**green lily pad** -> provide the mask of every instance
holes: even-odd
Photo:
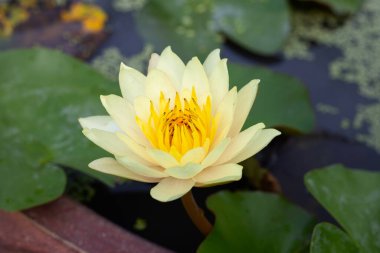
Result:
[[[223,191],[210,196],[207,202],[207,206],[215,213],[216,217],[215,225],[212,231],[199,247],[198,253],[229,252],[258,252],[262,253],[289,252],[300,252],[307,244],[308,239],[311,233],[314,222],[311,216],[301,209],[287,202],[284,198],[277,195],[259,192],[238,192],[234,193]]]
[[[150,0],[141,10],[136,13],[136,20],[139,31],[146,41],[153,44],[158,51],[169,45],[173,46],[174,51],[178,53],[183,59],[188,60],[195,54],[203,58],[212,50],[220,46],[222,41],[222,36],[217,32],[220,32],[243,47],[254,52],[266,55],[272,55],[279,52],[283,46],[290,32],[290,14],[288,4],[286,0],[268,0],[264,1],[256,0],[248,0],[233,2],[226,0],[205,1],[199,0],[194,1],[184,0],[166,1],[154,0]]]
[[[325,168],[314,170],[305,174],[305,183],[308,190],[331,214],[339,223],[359,247],[362,252],[380,252],[380,243],[379,239],[380,229],[380,173],[350,169],[340,165],[332,165]]]
[[[279,52],[282,48],[290,32],[290,13],[287,0],[245,0],[241,1],[215,0],[214,19],[217,25],[218,29],[222,32],[229,38],[248,50],[265,55],[272,55]]]
[[[315,116],[311,104],[308,92],[306,88],[300,81],[293,77],[283,74],[277,73],[265,68],[259,67],[252,67],[235,64],[229,64],[230,84],[235,85],[239,88],[243,87],[246,83],[253,79],[261,79],[259,86],[258,93],[254,104],[245,124],[245,128],[259,122],[264,122],[269,127],[284,127],[293,129],[303,133],[311,132],[314,126]]]
[[[1,145],[0,158],[0,208],[11,211],[27,208],[33,206],[37,203],[44,203],[53,200],[63,193],[66,180],[64,172],[55,165],[50,163],[52,155],[48,149],[42,144],[37,141],[30,140],[28,144],[21,142],[17,142],[17,138],[2,138],[2,142],[6,141],[7,145]],[[11,149],[11,154],[6,153],[6,148]],[[11,155],[11,159],[7,158],[7,155]]]
[[[136,12],[136,16],[137,27],[140,33],[147,42],[153,44],[156,51],[160,51],[167,46],[171,45],[174,51],[184,60],[188,60],[195,55],[203,59],[214,49],[220,47],[222,41],[221,37],[217,34],[213,27],[211,11],[212,9],[212,1],[194,0],[196,1],[180,0],[167,1],[155,0],[149,0],[147,4],[140,11]]]
[[[0,53],[0,106],[1,110],[0,135],[0,187],[1,191],[0,208],[13,210],[22,209],[41,204],[60,195],[65,187],[65,181],[62,177],[63,173],[56,165],[65,165],[89,174],[108,184],[112,184],[116,178],[95,171],[88,168],[88,163],[97,158],[108,155],[106,153],[86,139],[81,132],[81,128],[78,122],[78,118],[92,115],[106,114],[99,100],[99,94],[115,93],[118,89],[116,84],[100,75],[93,69],[73,58],[56,51],[41,49],[31,49],[27,50],[14,50]],[[40,184],[45,190],[46,196],[41,194],[22,202],[27,196],[28,191],[33,192]],[[30,175],[37,175],[33,180]]]
[[[358,249],[348,235],[334,225],[327,223],[319,223],[314,229],[310,249],[310,253],[357,253]]]
[[[357,12],[360,8],[363,2],[363,0],[302,0],[300,1],[314,2],[322,4],[327,6],[331,8],[331,10],[340,15],[351,14],[353,14]]]

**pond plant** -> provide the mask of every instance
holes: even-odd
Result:
[[[158,183],[150,191],[151,196],[158,201],[167,202],[180,198],[189,216],[202,233],[208,236],[199,248],[199,252],[249,252],[253,250],[260,252],[302,252],[308,247],[308,234],[315,223],[311,216],[304,211],[290,204],[282,197],[270,194],[254,192],[220,192],[209,198],[208,205],[216,214],[216,221],[214,229],[197,205],[191,193],[192,187],[208,187],[241,179],[243,166],[238,164],[260,151],[275,137],[281,133],[275,129],[265,129],[264,123],[258,123],[241,131],[256,97],[259,80],[252,80],[237,92],[236,86],[229,90],[229,78],[226,59],[221,59],[218,48],[210,53],[203,64],[195,56],[186,64],[168,47],[160,54],[151,54],[147,76],[121,63],[119,81],[122,97],[115,95],[101,96],[101,101],[110,116],[93,116],[79,119],[84,135],[93,142],[114,156],[97,159],[90,163],[89,167],[98,171],[133,180],[150,183]],[[347,233],[332,224],[322,223],[315,226],[309,252],[375,252],[380,247],[377,242],[380,221],[370,219],[379,215],[380,191],[379,187],[380,177],[378,173],[350,170],[338,164],[326,168],[309,172],[305,177],[306,186],[316,199],[335,216]],[[367,183],[366,187],[359,187],[361,180]],[[361,189],[356,191],[351,190],[356,186]]]
[[[311,171],[305,175],[305,184],[310,193],[322,204],[337,221],[340,226],[323,222],[317,225],[313,216],[288,201],[281,195],[256,191],[219,192],[207,198],[207,206],[216,215],[213,227],[204,217],[189,193],[192,187],[207,186],[240,179],[243,167],[237,163],[249,157],[267,145],[279,132],[272,128],[265,129],[260,119],[270,125],[292,126],[300,131],[308,131],[312,118],[302,87],[295,80],[258,68],[252,68],[231,64],[227,73],[225,60],[220,60],[218,50],[212,52],[203,67],[195,57],[186,67],[168,48],[159,56],[153,53],[147,77],[133,69],[122,65],[120,75],[122,96],[110,95],[102,97],[102,102],[111,116],[84,117],[80,121],[87,137],[116,156],[107,158],[107,155],[81,135],[77,119],[83,116],[100,115],[104,112],[96,98],[101,94],[117,93],[116,85],[79,61],[56,51],[37,48],[0,53],[0,86],[2,94],[8,94],[0,100],[3,111],[1,115],[2,121],[0,208],[11,211],[21,210],[47,202],[58,197],[64,192],[66,178],[59,164],[79,169],[112,186],[116,180],[97,170],[140,181],[159,183],[151,189],[151,197],[163,201],[170,201],[181,197],[193,221],[207,236],[199,247],[198,252],[306,252],[379,252],[378,238],[380,223],[380,173],[347,168],[342,165],[334,165]],[[179,134],[178,126],[172,124],[181,115],[179,122],[195,118],[200,119],[182,130],[183,139]],[[228,73],[233,80],[239,79],[249,83],[238,91],[235,87],[228,91]],[[249,81],[251,74],[262,75],[261,93],[257,95],[253,111],[248,113],[255,98],[258,80]],[[166,53],[176,61],[171,68],[182,68],[182,72],[171,71],[165,58]],[[273,81],[284,81],[286,92],[268,92],[278,87]],[[40,80],[31,83],[21,101],[19,90],[25,88],[25,80]],[[288,113],[301,117],[301,121],[288,121],[280,118]],[[130,102],[133,96],[139,97],[136,101],[143,106],[133,107]],[[30,107],[45,117],[37,118],[30,114]],[[189,89],[176,88],[184,78]],[[89,87],[75,88],[78,83],[92,83]],[[248,123],[260,121],[250,127],[243,126],[246,117]],[[19,152],[4,153],[7,149],[6,144]],[[203,82],[209,83],[208,89],[201,86],[192,87]],[[177,146],[171,150],[165,137]],[[177,84],[169,86],[164,83],[166,79]],[[96,170],[87,170],[86,164],[92,160],[89,166]],[[40,69],[46,70],[49,75],[42,75]],[[10,108],[18,108],[18,114],[14,113]],[[247,165],[245,170],[251,171],[253,166]],[[29,59],[33,65],[19,59]],[[156,132],[163,129],[170,134]],[[140,137],[130,138],[125,133]],[[219,107],[212,107],[219,100]],[[213,144],[217,138],[221,144]],[[205,118],[212,124],[206,125]],[[282,128],[286,134],[289,128]],[[217,83],[221,88],[212,87]],[[159,71],[162,66],[167,71]],[[145,82],[145,89],[140,88]],[[46,119],[50,122],[47,128]],[[208,141],[211,136],[214,142]]]
[[[109,53],[116,63],[104,64],[101,58],[94,59],[92,67],[59,51],[41,48],[7,50],[0,53],[0,208],[7,211],[20,211],[46,203],[62,196],[71,184],[70,173],[76,170],[111,188],[130,180],[152,184],[149,200],[156,203],[181,201],[191,220],[205,237],[197,248],[199,253],[218,252],[247,252],[380,253],[380,173],[361,166],[348,167],[338,164],[308,167],[304,179],[305,188],[335,220],[329,222],[317,221],[313,215],[288,200],[279,182],[271,173],[270,160],[278,154],[272,151],[285,138],[312,134],[315,129],[315,116],[308,90],[299,79],[260,66],[239,64],[259,55],[259,60],[276,58],[280,52],[288,59],[297,58],[310,61],[317,57],[312,50],[315,42],[340,49],[343,53],[328,66],[332,78],[358,84],[359,93],[378,102],[360,107],[363,112],[352,123],[347,119],[342,122],[346,129],[352,126],[358,128],[368,122],[371,135],[355,138],[379,150],[379,109],[378,52],[380,6],[378,0],[305,0],[229,1],[223,0],[203,1],[169,0],[135,1],[134,21],[139,34],[147,43],[142,53],[128,62],[117,48]],[[71,8],[63,8],[59,18],[66,26],[79,21],[86,34],[104,30],[109,16],[99,7],[77,3]],[[28,11],[34,9],[35,1],[20,1],[34,5],[20,6],[13,1],[8,5],[0,4],[1,35],[13,42],[10,36],[29,19]],[[211,186],[219,192],[208,195],[205,207],[212,212],[213,217],[200,208],[192,192]],[[236,57],[229,62],[221,57],[218,47],[236,52]],[[318,108],[336,116],[339,109],[322,103]],[[240,180],[251,185],[237,189],[224,184]],[[151,54],[146,76],[143,61]],[[132,4],[126,0],[115,0],[113,5],[121,7],[122,2]],[[115,81],[120,60],[119,83]],[[264,191],[263,183],[269,183],[269,192]],[[140,219],[140,227],[146,227],[144,220]],[[360,15],[349,17],[361,9]],[[321,3],[325,8],[313,8]],[[300,164],[304,157],[297,157]],[[161,54],[150,53],[163,50]]]
[[[121,64],[119,76],[119,81],[122,97],[114,95],[101,96],[102,103],[110,116],[95,116],[79,119],[85,136],[114,156],[97,159],[89,164],[90,168],[103,172],[133,180],[158,184],[149,191],[154,199],[165,202],[181,198],[191,217],[198,223],[200,215],[193,214],[199,210],[195,205],[190,191],[192,187],[206,187],[241,179],[243,166],[238,164],[260,151],[281,132],[274,129],[265,129],[264,123],[258,123],[240,132],[252,107],[257,92],[259,80],[252,80],[238,92],[236,86],[229,90],[227,59],[220,59],[219,50],[213,50],[202,64],[196,56],[185,65],[180,58],[168,46],[161,55],[152,54],[146,76],[134,69]],[[197,224],[206,235],[209,229],[203,222]]]

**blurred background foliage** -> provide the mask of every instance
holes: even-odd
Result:
[[[280,191],[279,180],[285,197],[260,192],[220,192],[208,198],[207,205],[216,215],[215,229],[200,246],[199,252],[229,252],[233,250],[265,252],[310,252],[344,252],[378,252],[380,247],[376,238],[380,231],[380,173],[363,170],[379,170],[380,154],[380,57],[380,2],[376,0],[178,0],[170,1],[148,0],[79,1],[59,0],[31,0],[7,1],[1,0],[0,6],[0,76],[0,209],[21,210],[45,203],[67,192],[80,199],[87,199],[95,193],[90,185],[96,180],[111,186],[122,180],[87,169],[88,162],[106,154],[82,136],[77,118],[93,115],[106,114],[99,101],[100,94],[118,93],[117,79],[120,61],[144,72],[151,53],[160,51],[168,45],[186,61],[195,55],[203,59],[213,48],[222,48],[222,55],[229,58],[230,83],[240,88],[249,80],[257,78],[262,80],[256,101],[245,127],[257,122],[265,122],[267,126],[281,129],[283,136],[265,151],[244,164],[246,178],[255,188]],[[308,173],[305,178],[306,188],[336,221],[318,224],[314,217],[284,198],[303,203],[291,193],[304,187],[301,180],[305,172],[317,167],[326,167]],[[357,147],[363,157],[340,161],[345,152],[357,154]],[[303,166],[299,177],[291,177],[293,169]],[[362,169],[355,170],[339,165],[327,165],[340,162]],[[279,164],[283,156],[286,161],[295,157],[289,165]],[[262,185],[269,177],[270,187]],[[274,180],[271,171],[279,179]],[[309,204],[304,208],[313,209]]]

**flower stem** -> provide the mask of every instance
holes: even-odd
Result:
[[[203,211],[197,204],[195,200],[191,191],[188,192],[188,193],[184,195],[181,199],[183,205],[186,211],[193,223],[205,236],[209,234],[212,228],[212,226],[208,219],[205,216]]]

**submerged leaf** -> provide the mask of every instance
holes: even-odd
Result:
[[[300,1],[310,2],[314,2],[322,4],[327,6],[333,10],[336,14],[342,14],[340,15],[349,14],[353,14],[359,10],[363,2],[363,0],[302,0]]]

